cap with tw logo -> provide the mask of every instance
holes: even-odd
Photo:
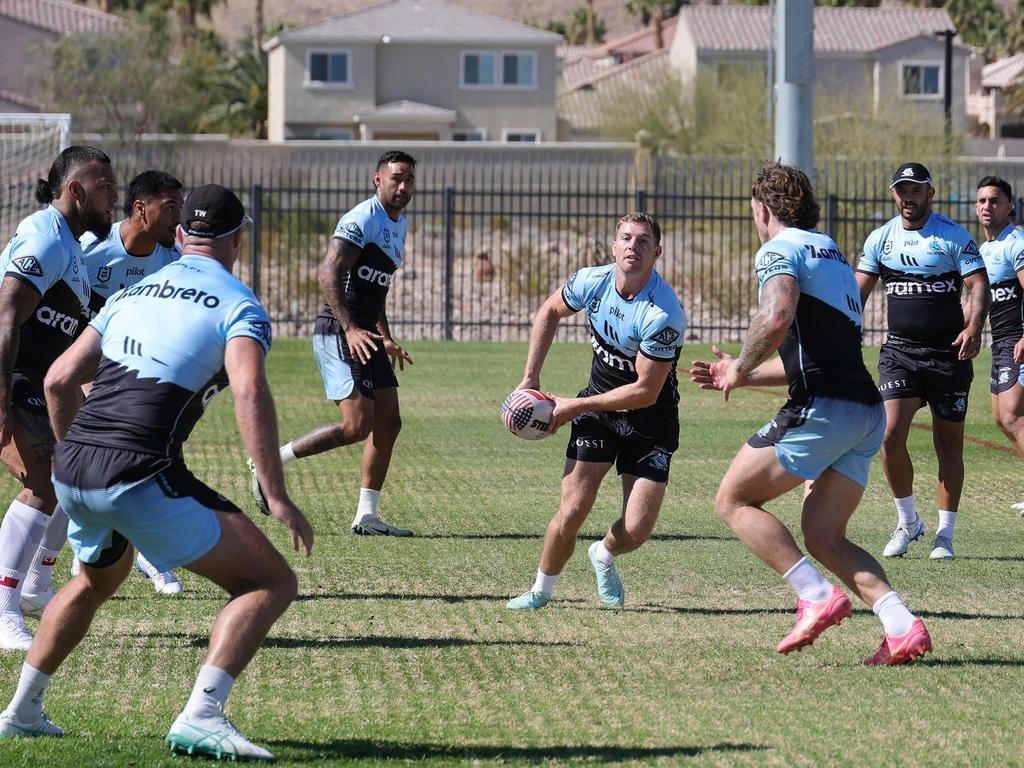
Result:
[[[902,165],[898,168],[892,179],[890,188],[894,187],[901,182],[908,182],[933,186],[929,170],[922,164],[914,162],[910,162]]]
[[[190,193],[185,201],[182,213],[182,228],[185,233],[192,236],[217,239],[235,233],[245,224],[251,223],[251,219],[245,215],[244,207],[236,195],[230,190],[218,184],[208,184],[195,189]]]

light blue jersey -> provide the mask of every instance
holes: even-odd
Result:
[[[980,247],[980,253],[987,271],[991,288],[991,306],[989,317],[993,341],[997,342],[1006,339],[1018,340],[1024,332],[1024,296],[1018,276],[1024,269],[1024,235],[1009,223],[994,240],[983,242]]]
[[[655,360],[672,363],[672,370],[653,408],[675,407],[678,397],[675,369],[687,324],[686,314],[673,288],[653,271],[645,287],[632,299],[625,299],[618,294],[615,285],[615,264],[580,269],[568,280],[562,291],[562,298],[569,308],[576,311],[584,310],[590,322],[594,354],[588,391],[592,394],[601,393],[637,381],[636,362],[638,353]]]
[[[147,276],[181,257],[181,249],[176,245],[169,247],[157,244],[152,253],[142,256],[129,253],[124,243],[120,228],[127,222],[122,221],[114,225],[106,239],[100,240],[92,233],[87,233],[80,239],[88,271],[91,293],[89,307],[93,314],[98,312],[111,294],[135,284]]]
[[[963,278],[985,269],[976,243],[965,229],[941,214],[932,212],[921,229],[905,230],[900,216],[895,217],[871,233],[866,240],[857,271],[882,277],[887,298],[888,328],[890,335],[919,346],[948,348],[964,327],[960,300]]]

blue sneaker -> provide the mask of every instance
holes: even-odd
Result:
[[[513,610],[528,609],[539,609],[545,607],[551,600],[551,593],[535,591],[528,591],[519,596],[512,599],[507,602],[506,607]]]
[[[595,571],[596,576],[598,593],[601,600],[607,607],[621,607],[624,603],[624,591],[622,583],[614,564],[606,565],[596,558],[595,551],[600,542],[594,542],[588,550],[591,563]]]

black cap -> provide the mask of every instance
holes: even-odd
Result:
[[[929,170],[922,164],[914,162],[909,162],[902,165],[898,168],[892,179],[890,188],[895,187],[898,183],[906,181],[911,183],[926,184],[930,186],[934,186],[931,179]]]
[[[208,184],[192,190],[185,201],[182,213],[182,228],[185,233],[192,236],[217,239],[232,234],[251,221],[245,214],[244,207],[238,197],[230,190],[218,184]]]

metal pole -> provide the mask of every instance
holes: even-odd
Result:
[[[250,192],[250,216],[252,220],[250,248],[251,289],[258,299],[260,291],[260,252],[262,201],[262,187],[258,184],[252,184]]]
[[[453,255],[455,189],[449,186],[444,188],[443,194],[442,213],[444,233],[443,309],[443,338],[450,341],[453,337],[452,327],[453,301]]]
[[[776,24],[776,87],[775,157],[782,162],[798,167],[810,175],[813,171],[813,97],[814,65],[813,34],[813,0],[779,0]]]
[[[944,89],[944,106],[945,134],[948,141],[952,134],[952,84],[953,78],[952,74],[953,58],[953,39],[956,34],[956,30],[945,30],[936,34],[944,36],[945,48]]]
[[[831,192],[826,195],[826,205],[825,232],[835,240],[835,229],[838,216],[838,196]]]
[[[646,212],[647,206],[647,194],[645,190],[641,189],[637,189],[635,192],[634,211],[638,212]]]

